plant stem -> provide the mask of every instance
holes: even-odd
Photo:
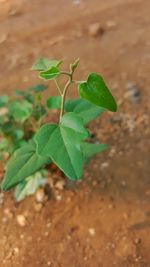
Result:
[[[61,89],[56,79],[54,79],[55,84],[57,88],[60,95],[62,95]]]
[[[67,91],[70,85],[73,81],[72,79],[73,73],[72,71],[69,75],[69,79],[66,84],[64,88],[63,92],[61,96],[61,104],[60,115],[59,122],[60,122],[62,117],[64,113],[64,108],[65,102]]]
[[[71,77],[72,73],[65,71],[61,71],[61,74],[67,75],[67,76]]]

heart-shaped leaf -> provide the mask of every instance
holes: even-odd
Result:
[[[71,179],[78,179],[82,176],[83,164],[84,162],[82,153],[80,149],[80,145],[81,141],[88,137],[90,135],[84,127],[82,119],[77,115],[73,113],[68,113],[63,116],[60,125],[54,124],[46,124],[40,129],[35,137],[35,139],[38,148],[37,151],[40,155],[50,157],[61,170]]]
[[[96,105],[107,109],[113,112],[115,112],[117,109],[117,105],[115,100],[105,83],[102,77],[99,75],[95,73],[91,73],[88,77],[88,78],[87,82],[80,83],[79,86],[79,93],[81,97],[82,98],[87,100],[92,103]]]
[[[6,191],[17,185],[27,177],[33,174],[43,166],[51,161],[49,157],[47,157],[41,156],[36,153],[36,145],[34,141],[32,141],[15,151],[13,155],[9,161],[6,167],[6,171],[3,182],[2,182],[1,186],[2,190]]]
[[[50,109],[60,109],[61,103],[61,97],[59,96],[51,96],[53,97],[49,97],[46,101],[46,106]]]
[[[83,120],[84,124],[86,124],[88,123],[97,117],[104,112],[104,108],[100,107],[98,107],[95,105],[86,100],[82,99],[70,99],[72,100],[67,100],[65,106],[65,111],[68,112],[74,112],[80,116]]]
[[[93,104],[86,100],[82,99],[68,99],[65,104],[65,112],[73,112],[79,115],[83,120],[84,124],[86,124],[93,120],[105,111],[105,109],[101,107],[99,107]],[[53,108],[54,109],[60,109],[61,101],[61,97],[59,96],[54,96],[47,99],[46,104],[49,109]]]
[[[63,61],[54,60],[50,60],[46,58],[42,58],[42,57],[38,59],[37,59],[35,63],[33,64],[32,69],[32,70],[39,71],[45,71],[53,67],[58,67],[62,62]]]
[[[40,72],[39,76],[41,77],[39,78],[42,78],[46,80],[52,80],[56,78],[60,73],[59,69],[56,67],[51,67],[51,68],[45,71]]]

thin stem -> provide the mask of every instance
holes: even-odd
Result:
[[[77,84],[83,83],[87,81],[78,81],[74,80],[71,82],[73,82]]]
[[[64,108],[65,102],[67,91],[71,83],[73,82],[72,77],[73,76],[73,72],[71,72],[69,76],[69,79],[66,84],[64,88],[61,100],[61,105],[60,116],[59,121],[61,121],[61,119],[64,113]]]
[[[72,76],[72,73],[65,71],[61,71],[61,75],[62,74],[66,75],[70,77]]]
[[[61,89],[56,79],[54,79],[55,84],[57,88],[60,95],[62,95]]]

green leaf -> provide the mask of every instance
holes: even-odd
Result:
[[[77,58],[73,64],[70,64],[70,68],[72,72],[74,72],[78,66],[78,65],[80,61],[79,57],[78,60]]]
[[[9,97],[7,95],[4,95],[0,96],[0,108],[6,106],[6,105],[9,101]]]
[[[43,166],[51,161],[49,157],[45,156],[41,156],[36,153],[36,145],[34,141],[30,142],[19,149],[15,151],[13,155],[9,161],[6,167],[6,172],[3,180],[1,186],[2,190],[7,191],[21,182],[27,177],[33,174]]]
[[[34,97],[32,93],[20,90],[15,90],[15,96],[17,96],[21,97],[25,99],[29,102],[33,104],[34,102]]]
[[[91,157],[92,157],[97,154],[103,151],[107,148],[107,145],[105,144],[93,143],[83,142],[81,145],[81,149],[83,153],[83,155],[85,162],[89,161]]]
[[[44,185],[46,183],[46,179],[43,176],[41,172],[36,172],[36,173],[31,176],[30,176],[17,185],[14,195],[16,199],[18,202],[23,200],[26,196],[32,195],[36,192],[39,187]]]
[[[46,100],[46,106],[50,109],[60,109],[61,101],[61,97],[59,96],[53,96],[49,98]]]
[[[28,88],[29,91],[33,91],[35,93],[39,93],[45,91],[48,87],[48,86],[43,84],[39,84]]]
[[[115,100],[105,83],[102,77],[99,75],[95,73],[91,73],[88,77],[88,78],[87,82],[84,82],[79,85],[79,93],[81,97],[82,98],[87,100],[92,103],[96,105],[107,109],[113,112],[115,112],[117,109],[117,105]]]
[[[47,80],[51,80],[56,78],[60,73],[59,69],[56,67],[51,67],[51,68],[45,71],[40,72],[39,77],[44,79]]]
[[[9,112],[12,117],[17,121],[19,121],[23,122],[30,117],[30,116],[32,112],[32,104],[25,100],[21,101],[12,101],[14,102],[10,103],[9,108]]]
[[[62,62],[63,61],[54,60],[50,60],[46,58],[42,58],[42,57],[38,59],[37,59],[35,63],[33,64],[32,69],[32,70],[39,71],[45,71],[53,67],[58,67]]]
[[[86,100],[82,99],[74,99],[72,100],[67,100],[65,106],[65,111],[68,112],[74,112],[80,116],[83,120],[84,124],[86,124],[93,120],[97,117],[104,112],[104,108],[98,107]]]
[[[81,141],[88,137],[89,135],[83,124],[82,119],[77,115],[73,113],[68,113],[63,116],[60,125],[54,124],[47,124],[42,127],[35,136],[35,140],[37,144],[37,152],[41,155],[45,156],[49,156],[56,165],[71,179],[78,179],[82,176],[83,164],[83,158],[82,153],[80,149],[80,145]]]

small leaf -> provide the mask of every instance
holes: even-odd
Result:
[[[105,144],[93,143],[83,142],[81,145],[81,149],[83,153],[83,155],[85,162],[89,161],[91,157],[92,157],[97,154],[103,151],[107,148],[107,145]]]
[[[98,107],[95,105],[86,100],[82,99],[70,99],[72,100],[67,100],[65,106],[65,111],[68,112],[74,112],[80,116],[83,120],[84,124],[86,124],[93,120],[97,117],[104,112],[104,108]]]
[[[47,80],[51,80],[56,78],[60,73],[59,69],[56,67],[52,67],[46,71],[44,71],[40,72],[39,77],[44,79]]]
[[[39,84],[28,88],[29,91],[33,91],[33,92],[37,93],[45,91],[48,87],[47,85]]]
[[[40,171],[32,175],[27,178],[17,185],[14,195],[16,199],[18,202],[23,200],[26,196],[32,195],[36,192],[39,187],[44,185],[46,183],[46,179],[45,179]]]
[[[36,153],[36,145],[34,141],[30,142],[19,149],[15,151],[13,155],[9,161],[6,167],[6,172],[3,180],[1,186],[2,190],[6,191],[10,189],[18,184],[24,180],[24,179],[33,174],[46,164],[50,162],[51,161],[49,157],[45,156],[41,156]]]
[[[115,112],[117,109],[117,105],[115,100],[105,83],[102,77],[99,75],[95,73],[91,73],[88,77],[88,78],[87,82],[82,82],[84,83],[79,84],[79,93],[81,97],[82,98],[87,100],[92,103],[96,105],[107,109],[113,112]]]
[[[80,142],[89,136],[88,131],[84,128],[82,120],[79,116],[73,113],[68,113],[63,116],[60,125],[54,124],[47,124],[42,127],[38,132],[35,137],[36,142],[38,147],[37,152],[41,155],[50,157],[55,164],[71,179],[78,179],[82,176],[83,164],[83,160],[82,153],[80,149]]]
[[[34,97],[32,93],[20,90],[15,90],[15,96],[17,96],[21,97],[25,99],[29,102],[33,104],[34,102]]]
[[[49,98],[46,100],[46,106],[50,109],[60,109],[61,101],[61,97],[59,96],[53,96]]]
[[[70,68],[72,72],[74,72],[78,66],[78,65],[80,61],[79,57],[78,60],[77,58],[73,64],[70,64]]]
[[[39,71],[45,71],[53,67],[58,67],[62,62],[63,61],[54,60],[50,60],[46,58],[39,58],[39,60],[38,58],[34,64],[33,63],[32,70]]]
[[[14,102],[10,103],[9,108],[9,112],[12,117],[17,121],[19,121],[23,122],[27,119],[28,119],[32,112],[32,104],[25,100],[21,101],[12,101]]]

